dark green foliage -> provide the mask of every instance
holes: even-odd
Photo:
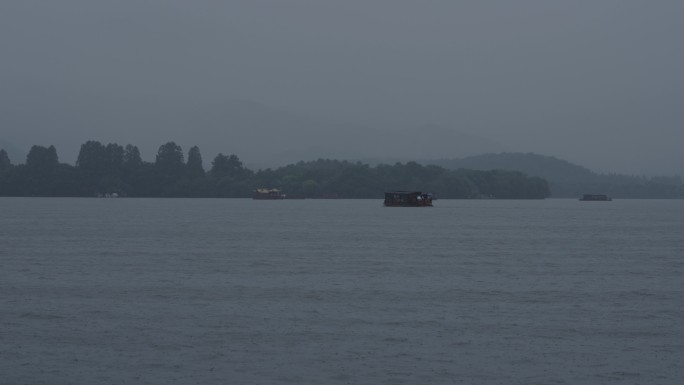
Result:
[[[156,158],[154,175],[152,177],[156,184],[157,188],[149,192],[153,195],[170,196],[179,196],[178,185],[184,175],[185,168],[183,152],[181,147],[174,142],[168,142],[159,148]]]
[[[242,163],[236,155],[231,155],[227,156],[222,154],[218,154],[212,162],[211,175],[216,178],[227,177],[241,177],[244,171]]]
[[[540,199],[547,197],[549,193],[548,183],[544,180],[535,176],[531,178],[520,172],[515,171],[493,170],[489,171],[467,170],[459,170],[462,172],[478,186],[475,197],[505,199],[523,199],[527,198]]]
[[[0,174],[1,174],[8,171],[12,166],[10,159],[7,152],[3,149],[0,149]]]
[[[58,165],[58,158],[56,150],[54,146],[46,147],[34,145],[30,150],[27,156],[26,165],[29,171],[35,175],[50,175],[55,171]]]
[[[249,197],[255,188],[281,188],[287,195],[311,198],[382,198],[384,192],[392,190],[415,190],[437,193],[440,198],[507,198],[514,199],[548,197],[548,186],[542,178],[531,178],[519,172],[499,171],[448,170],[438,166],[425,166],[412,162],[372,167],[363,163],[324,159],[293,164],[273,170],[269,169],[254,172],[246,168],[237,156],[219,154],[214,158],[210,171],[205,174],[199,149],[193,146],[188,153],[188,161],[185,165],[181,147],[170,141],[160,147],[154,163],[144,162],[136,146],[128,145],[124,147],[112,143],[104,145],[94,140],[82,144],[75,167],[58,163],[56,150],[52,146],[48,148],[35,146],[31,149],[25,165],[11,166],[0,151],[0,196],[94,196],[107,193],[116,193],[122,196],[151,197]]]
[[[89,141],[82,145],[76,162],[76,166],[81,178],[81,188],[89,195],[94,195],[111,193],[124,194],[128,187],[124,180],[125,171],[125,158],[126,152],[122,146],[112,143],[107,144],[106,146],[96,141]]]
[[[51,196],[58,195],[58,191],[55,187],[56,176],[59,165],[56,150],[54,146],[46,147],[34,145],[30,150],[27,156],[25,167],[17,169],[24,172],[15,176],[23,186],[28,196]]]
[[[0,175],[0,194],[7,196],[78,196],[78,177],[73,167],[65,164],[59,164],[56,150],[54,146],[45,147],[34,145],[27,156],[26,164],[11,167]]]
[[[437,166],[423,166],[415,162],[409,162],[405,164],[382,165],[372,168],[365,164],[342,161],[321,159],[311,162],[301,162],[275,170],[258,171],[253,178],[261,186],[277,186],[288,194],[313,198],[337,197],[342,198],[381,198],[384,191],[399,190],[414,190],[437,193],[440,198],[493,198],[516,199],[541,199],[548,196],[548,187],[544,180],[537,178],[529,178],[518,172],[494,171],[490,172],[464,170],[450,171]]]
[[[186,166],[186,171],[187,177],[191,180],[204,177],[205,176],[205,172],[203,167],[201,154],[199,149],[197,146],[193,146],[188,153],[188,160]]]
[[[106,161],[106,167],[109,174],[119,174],[123,166],[124,160],[124,148],[117,144],[110,143],[105,147]]]
[[[157,182],[156,168],[154,164],[147,162],[142,162],[136,167],[130,169],[126,176],[126,180],[129,186],[130,186],[125,195],[137,197],[144,197],[167,196],[169,194],[163,194],[163,189]]]
[[[461,159],[455,159],[435,161],[431,163],[450,169],[456,169],[460,168],[478,170],[491,170],[500,169],[520,171],[528,175],[537,176],[547,179],[557,177],[561,174],[564,179],[572,181],[579,181],[592,176],[593,172],[588,169],[551,156],[547,156],[531,153],[501,153],[497,154],[486,154],[468,157]]]
[[[231,155],[227,156],[219,153],[213,160],[209,176],[213,180],[214,186],[214,196],[221,197],[246,197],[250,196],[251,192],[254,188],[250,182],[253,172],[245,168],[242,163],[236,155]]]
[[[160,147],[156,156],[155,165],[160,175],[161,175],[165,178],[172,179],[179,179],[183,173],[184,165],[184,156],[182,150],[182,148],[173,142],[168,142]]]
[[[446,168],[455,170],[461,168],[476,170],[511,170],[520,172],[540,179],[536,183],[548,182],[552,197],[577,198],[587,193],[597,193],[606,194],[616,198],[684,198],[684,188],[680,177],[656,177],[650,178],[613,174],[597,174],[586,168],[552,157],[529,153],[502,153],[500,154],[487,154],[458,159],[442,160],[430,162]],[[496,180],[485,180],[479,179],[483,184],[496,183]]]
[[[140,166],[143,162],[138,148],[128,143],[125,148],[123,158],[123,166],[129,169],[133,169]]]
[[[80,151],[75,165],[85,174],[90,175],[96,175],[104,171],[106,160],[106,148],[99,141],[89,141],[81,145]]]
[[[10,195],[9,190],[12,186],[9,177],[10,173],[13,168],[13,166],[6,151],[4,149],[0,149],[0,196],[5,196]]]

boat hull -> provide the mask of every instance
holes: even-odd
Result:
[[[612,201],[612,198],[606,195],[602,194],[586,194],[581,198],[578,200],[583,201]]]
[[[258,189],[252,192],[252,199],[257,200],[281,200],[285,198],[285,195],[281,193],[281,191],[277,189]]]

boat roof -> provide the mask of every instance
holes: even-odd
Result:
[[[420,191],[408,191],[400,190],[397,190],[393,191],[385,192],[385,194],[408,195],[427,195],[427,194]]]

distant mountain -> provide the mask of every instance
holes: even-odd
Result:
[[[488,153],[457,159],[448,159],[429,161],[433,164],[439,165],[448,168],[459,168],[485,170],[498,169],[514,169],[530,175],[538,176],[549,179],[557,178],[561,175],[564,180],[575,181],[583,181],[597,176],[595,173],[589,169],[552,156],[548,156],[532,153]]]
[[[601,193],[620,198],[684,198],[684,186],[679,176],[649,178],[615,174],[598,174],[584,167],[554,157],[530,153],[490,153],[457,159],[447,159],[424,161],[425,164],[432,164],[444,167],[448,169],[460,169],[491,170],[495,169],[520,171],[530,176],[537,176],[546,179],[549,183],[552,197],[577,197],[587,193]]]
[[[483,137],[463,132],[448,126],[430,124],[404,130],[385,132],[383,138],[374,138],[377,142],[379,147],[385,151],[377,151],[379,155],[390,157],[402,157],[408,160],[425,159],[440,157],[462,157],[491,152],[505,151],[505,147],[496,141]]]
[[[501,151],[503,147],[493,141],[473,135],[467,134],[442,126],[428,125],[408,130],[397,130],[380,127],[368,127],[355,123],[295,114],[250,101],[226,100],[220,104],[208,105],[193,105],[191,101],[186,103],[186,108],[191,104],[193,112],[181,118],[186,127],[193,127],[179,133],[180,142],[191,143],[193,139],[205,142],[200,146],[204,153],[214,154],[220,151],[220,140],[206,138],[222,138],[229,150],[245,160],[247,164],[256,168],[281,166],[286,164],[323,158],[336,159],[354,159],[400,157],[407,160],[423,158],[466,156],[491,151]]]
[[[133,144],[139,147],[145,160],[153,160],[160,145],[173,140],[186,151],[192,146],[198,145],[207,166],[218,153],[237,154],[250,168],[276,167],[290,163],[321,158],[350,159],[399,157],[405,159],[461,157],[484,152],[503,151],[502,146],[490,140],[460,132],[453,128],[440,126],[424,126],[409,130],[399,130],[386,127],[370,127],[333,119],[317,118],[285,111],[252,101],[199,95],[143,95],[135,94],[124,97],[73,89],[62,90],[34,84],[14,87],[17,91],[13,96],[1,99],[0,127],[3,127],[3,137],[28,149],[32,144],[53,145],[57,148],[60,161],[74,163],[81,145],[90,139],[106,143]],[[12,158],[15,163],[21,160]]]

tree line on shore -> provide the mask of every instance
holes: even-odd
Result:
[[[543,199],[549,196],[549,186],[544,178],[530,177],[520,172],[497,170],[482,171],[461,169],[451,170],[432,165],[424,166],[414,162],[378,165],[374,167],[358,162],[324,159],[287,165],[279,168],[254,171],[246,168],[236,155],[216,154],[207,172],[198,146],[190,148],[186,157],[181,147],[172,141],[160,146],[154,162],[143,161],[137,147],[129,144],[124,146],[115,143],[103,144],[97,141],[89,141],[81,145],[75,165],[60,163],[54,146],[32,146],[24,164],[12,165],[6,151],[0,149],[0,196],[37,196],[88,197],[109,194],[132,197],[216,197],[239,198],[249,197],[256,188],[278,188],[291,197],[312,198],[380,198],[386,190],[412,190],[436,193],[441,198]]]
[[[680,176],[640,176],[611,173],[600,174],[592,171],[587,168],[551,156],[547,156],[531,153],[500,153],[496,154],[482,154],[459,159],[444,159],[429,162],[449,169],[457,169],[462,168],[484,170],[503,168],[520,171],[530,176],[538,176],[548,181],[552,198],[576,198],[588,193],[595,193],[606,194],[614,198],[622,198],[637,199],[641,198],[658,199],[684,198],[684,185]]]

